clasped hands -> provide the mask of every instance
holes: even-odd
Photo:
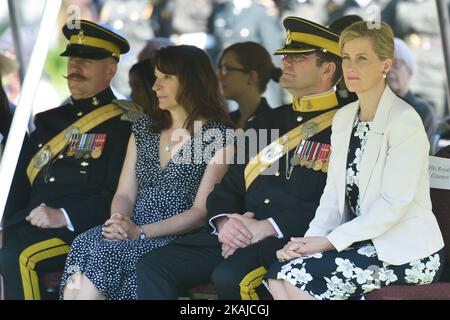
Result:
[[[134,223],[130,218],[119,213],[114,213],[104,224],[102,230],[102,234],[106,239],[111,240],[137,240],[140,230],[139,226]]]
[[[65,217],[63,213],[60,209],[53,208],[48,206],[44,203],[42,203],[32,210],[24,219],[32,225],[41,228],[61,228],[67,226],[67,222]]]
[[[219,228],[218,238],[222,245],[222,255],[225,259],[232,255],[237,249],[246,247],[263,239],[264,237],[261,231],[261,222],[253,218],[254,214],[251,212],[247,212],[244,214],[229,214],[225,216],[229,219]]]
[[[329,240],[325,237],[292,237],[290,241],[281,249],[276,252],[276,255],[279,261],[281,262],[294,259],[303,256],[310,255],[315,253],[322,252],[335,249]]]

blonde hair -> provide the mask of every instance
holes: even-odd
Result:
[[[354,23],[345,29],[343,31],[340,37],[339,45],[341,52],[346,42],[359,38],[367,37],[371,40],[373,49],[376,54],[381,61],[388,59],[393,59],[394,55],[394,38],[392,30],[390,26],[386,23],[382,21],[378,28],[369,28],[368,25],[369,22],[365,21],[360,21]]]

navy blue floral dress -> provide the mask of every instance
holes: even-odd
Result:
[[[185,144],[169,162],[165,168],[161,170],[159,158],[159,133],[152,133],[147,129],[151,120],[146,116],[134,122],[132,129],[136,142],[137,155],[136,166],[136,176],[138,183],[138,191],[132,219],[137,225],[148,224],[166,219],[191,208],[209,159],[213,156],[214,152],[233,142],[232,137],[232,131],[224,125],[213,121],[205,122],[201,129],[201,135],[197,134]],[[84,273],[107,299],[137,299],[137,289],[135,267],[138,260],[142,255],[158,247],[165,245],[174,240],[177,236],[169,236],[137,240],[115,241],[108,240],[103,237],[101,231],[103,224],[80,234],[73,242],[66,263],[61,285],[61,293],[66,284],[71,285],[68,278],[75,273]]]
[[[332,250],[301,257],[285,262],[278,262],[271,266],[267,274],[267,278],[285,280],[317,299],[324,300],[342,300],[351,298],[355,299],[362,298],[369,292],[391,284],[395,285],[414,284],[427,284],[436,281],[442,272],[443,266],[443,250],[422,259],[418,259],[404,265],[391,265],[379,260],[376,249],[371,241],[366,241],[355,243],[349,248],[340,252]],[[355,218],[360,215],[359,181],[360,162],[366,146],[368,135],[372,123],[356,121],[351,135],[347,160],[346,189],[346,200]]]

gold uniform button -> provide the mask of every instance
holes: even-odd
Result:
[[[273,174],[278,177],[280,174],[280,173],[281,172],[277,171]]]
[[[52,182],[56,181],[55,180],[55,178],[54,177],[50,177],[49,181]]]
[[[82,116],[83,115],[83,111],[82,113],[81,111],[77,113],[77,116]]]
[[[264,202],[265,204],[269,204],[270,203],[270,199],[265,199]]]
[[[64,157],[61,153],[59,156],[58,154],[58,159],[62,159]]]
[[[301,122],[303,119],[303,117],[299,116],[296,118],[297,122]]]
[[[44,145],[41,143],[37,145],[39,146],[38,147],[40,148]]]

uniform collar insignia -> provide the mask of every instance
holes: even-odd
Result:
[[[321,111],[325,110],[330,109],[338,105],[338,101],[334,90],[332,89],[324,93],[317,94],[313,95],[305,96],[299,99],[294,97],[293,102],[293,107],[294,111],[301,112],[312,112]]]
[[[82,111],[87,111],[94,107],[96,107],[104,105],[109,103],[116,98],[113,93],[111,89],[109,87],[95,95],[84,99],[80,99],[78,100],[71,98],[72,104],[72,105],[76,107],[81,108]]]

